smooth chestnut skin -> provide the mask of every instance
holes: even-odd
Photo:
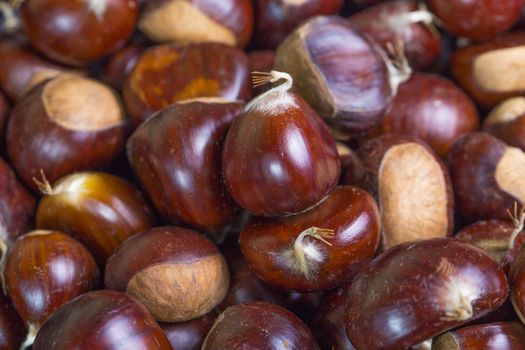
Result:
[[[408,80],[399,85],[397,92],[381,123],[382,133],[406,134],[418,137],[427,143],[439,156],[444,157],[453,143],[465,134],[477,130],[479,126],[479,117],[475,105],[471,100],[462,90],[449,80],[438,75],[421,73],[414,73]]]
[[[214,237],[219,238],[219,231],[232,222],[236,214],[238,207],[228,193],[220,175],[220,168],[222,144],[231,123],[243,107],[243,103],[239,101],[203,99],[173,104],[154,115],[138,127],[128,140],[127,145],[128,160],[155,206],[165,219],[172,224],[183,223],[188,226],[211,233]]]
[[[517,322],[499,322],[489,324],[479,325],[462,328],[450,331],[434,339],[432,345],[432,350],[461,350],[474,349],[497,350],[521,350],[525,349],[525,327],[521,324]]]
[[[520,189],[520,179],[521,167],[525,162],[525,156],[522,151],[516,148],[508,147],[505,143],[489,134],[480,132],[474,132],[466,135],[457,141],[451,148],[447,157],[447,161],[454,190],[457,215],[466,223],[471,223],[478,220],[489,219],[508,220],[508,210],[512,209],[515,202],[525,203],[525,199]]]
[[[525,4],[523,0],[483,0],[479,1],[459,0],[451,0],[446,2],[438,0],[430,0],[427,2],[430,9],[438,18],[442,26],[448,31],[456,36],[465,37],[469,39],[478,40],[486,39],[497,35],[506,31],[511,27],[519,20],[521,7]],[[465,16],[468,12],[469,16]]]
[[[0,295],[0,348],[6,350],[18,350],[20,347],[25,337],[25,327],[22,321],[16,312],[9,298],[1,292]]]
[[[138,5],[136,0],[90,0],[86,1],[76,0],[29,0],[22,2],[20,9],[21,24],[31,44],[35,49],[51,59],[68,65],[83,66],[95,61],[124,45],[133,32],[138,15]]]
[[[127,77],[134,68],[143,52],[147,49],[148,45],[144,42],[138,42],[129,45],[111,55],[105,64],[99,78],[107,84],[118,90],[121,90]]]
[[[26,232],[33,226],[32,222],[36,204],[36,200],[26,189],[17,178],[14,172],[5,161],[0,158],[0,240],[9,245],[15,238]]]
[[[284,42],[276,49],[275,69],[289,73],[295,81],[295,91],[302,97],[324,118],[331,124],[335,124],[350,133],[361,132],[377,125],[389,104],[391,97],[391,91],[387,69],[374,44],[363,36],[346,20],[336,16],[317,16],[305,22],[290,34]]]
[[[164,322],[180,322],[190,320],[201,316],[209,312],[222,301],[228,290],[229,284],[229,273],[225,259],[216,246],[207,238],[195,231],[179,227],[167,226],[148,230],[135,235],[123,242],[112,257],[108,260],[105,273],[105,284],[108,289],[124,291],[135,297],[148,308],[154,318]]]
[[[511,288],[510,299],[516,313],[519,317],[521,321],[525,324],[525,249],[522,248],[517,255],[511,264],[509,275],[509,281]]]
[[[66,234],[58,231],[35,230],[23,235],[14,242],[9,249],[5,267],[5,281],[7,291],[18,313],[28,326],[31,332],[40,327],[53,312],[65,303],[81,294],[86,293],[98,285],[99,272],[94,259],[87,249],[80,243]]]
[[[401,244],[386,251],[361,270],[348,289],[345,326],[348,336],[357,349],[370,350],[378,349],[385,350],[403,349],[418,344],[443,332],[485,315],[501,306],[507,298],[509,288],[504,272],[497,263],[481,249],[464,242],[448,238],[436,238],[428,240]]]
[[[364,190],[347,186],[337,188],[319,205],[303,213],[281,218],[252,218],[240,233],[240,245],[242,253],[250,267],[260,278],[271,285],[286,290],[305,291],[318,291],[335,287],[350,281],[364,264],[373,258],[378,247],[380,238],[380,220],[378,208],[373,198]],[[328,244],[312,237],[305,237],[302,246],[294,249],[300,233],[313,227],[333,230],[333,237],[326,238]],[[301,253],[305,261],[301,263]],[[316,254],[311,253],[314,249]]]
[[[138,25],[139,29],[151,39],[156,42],[215,42],[242,48],[248,44],[253,30],[254,20],[252,0],[223,0],[219,2],[211,0],[192,0],[188,1],[172,0],[148,0],[143,8]]]
[[[211,312],[196,319],[180,323],[160,323],[161,327],[166,334],[173,348],[173,349],[196,350],[200,350],[206,336],[213,325],[216,318],[215,312]]]
[[[107,260],[124,240],[134,234],[150,228],[154,225],[153,213],[145,199],[138,189],[127,181],[116,176],[100,172],[79,172],[64,177],[57,181],[40,200],[36,213],[36,227],[40,229],[53,229],[65,232],[82,242],[90,251],[96,259],[100,267],[104,267]]]
[[[167,44],[152,47],[145,51],[130,74],[123,88],[123,95],[130,118],[135,127],[141,123],[153,113],[162,109],[176,102],[201,97],[220,97],[230,100],[248,100],[251,95],[251,88],[249,80],[249,63],[247,55],[242,51],[222,44],[210,43],[191,43],[189,44]]]
[[[301,1],[279,0],[259,0],[255,2],[255,27],[253,40],[255,45],[259,48],[272,49],[276,48],[286,37],[291,32],[306,19],[320,15],[336,15],[341,9],[343,4],[343,0],[309,0]]]
[[[291,312],[279,306],[266,302],[250,302],[229,307],[219,316],[206,338],[201,350],[239,349],[246,348],[264,350],[292,349],[315,350],[320,349],[314,337],[304,323]]]
[[[41,179],[42,171],[51,183],[66,175],[75,171],[91,169],[104,165],[113,159],[123,150],[127,133],[127,122],[116,93],[108,87],[94,80],[72,75],[61,75],[38,86],[22,98],[13,109],[7,126],[7,151],[10,162],[28,187],[36,190],[37,186],[33,178]]]
[[[49,319],[40,330],[33,346],[33,350],[61,350],[65,349],[78,350],[119,350],[123,349],[130,350],[174,350],[165,334],[144,306],[135,299],[123,293],[105,290],[100,290],[87,293],[76,298],[58,309]]]
[[[437,29],[433,26],[431,13],[420,8],[419,3],[413,0],[395,0],[381,3],[352,15],[349,19],[354,26],[370,36],[386,50],[388,43],[394,43],[402,39],[407,58],[411,67],[420,70],[431,67],[440,57],[442,50],[441,38]]]
[[[525,151],[525,97],[514,97],[506,100],[497,105],[484,120],[482,130],[495,136],[511,146],[518,147]]]

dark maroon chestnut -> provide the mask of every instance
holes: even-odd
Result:
[[[329,194],[336,186],[340,175],[340,165],[334,141],[329,129],[312,108],[300,96],[287,92],[292,86],[292,78],[286,73],[271,71],[271,73],[262,73],[253,78],[256,85],[283,80],[281,84],[259,96],[246,105],[238,118],[232,124],[225,139],[222,157],[222,170],[225,183],[229,192],[239,205],[256,215],[269,216],[287,215],[303,211],[317,204]]]
[[[270,71],[273,67],[275,58],[275,52],[272,50],[260,50],[254,51],[248,53],[250,72],[266,72]],[[267,88],[263,86],[260,86],[252,90],[253,96],[259,95],[267,90]]]
[[[138,42],[129,45],[111,55],[105,64],[103,70],[100,75],[100,79],[107,84],[118,90],[121,90],[127,77],[136,65],[142,54],[148,47],[146,43],[142,42]]]
[[[487,133],[477,132],[468,134],[457,141],[451,148],[448,155],[448,163],[455,196],[456,209],[462,220],[467,223],[483,219],[491,219],[508,220],[508,210],[511,210],[515,202],[525,204],[525,180],[521,175],[525,165],[525,153],[517,148],[508,146],[500,140]]]
[[[255,28],[253,41],[258,48],[273,49],[277,47],[286,37],[291,32],[306,19],[320,15],[333,15],[338,13],[341,9],[343,4],[343,0],[305,0],[301,1],[289,0],[259,0],[255,2]]]
[[[391,350],[404,349],[422,342],[450,329],[487,314],[502,305],[508,294],[508,285],[505,274],[496,261],[481,249],[464,242],[448,238],[436,238],[428,240],[401,244],[382,253],[362,270],[350,285],[347,296],[347,304],[345,325],[348,336],[357,349],[377,350]]]
[[[188,1],[172,0],[148,0],[142,12],[138,26],[140,30],[152,40],[158,42],[214,42],[242,48],[248,44],[252,33],[254,22],[252,0],[223,0],[219,2],[211,0],[192,0]]]
[[[411,241],[451,235],[454,226],[453,217],[454,202],[451,183],[446,167],[440,158],[424,143],[413,137],[387,134],[368,141],[361,146],[358,151],[364,170],[363,186],[369,190],[376,198],[381,209],[382,231],[382,247],[386,249],[401,243]]]
[[[343,185],[348,185],[358,187],[362,187],[363,185],[365,173],[363,165],[356,152],[351,149],[345,145],[337,141],[337,148],[339,156],[341,162],[342,172],[340,182]]]
[[[518,147],[525,151],[525,97],[514,97],[506,100],[497,105],[484,120],[483,125],[483,131],[487,132],[495,136],[511,146]]]
[[[209,43],[191,44],[168,44],[152,47],[145,51],[130,74],[123,88],[124,97],[128,113],[133,124],[137,126],[153,113],[179,101],[201,97],[220,97],[230,100],[248,100],[251,96],[251,88],[249,82],[249,63],[247,55],[243,51],[221,44]]]
[[[66,234],[58,231],[50,231],[39,230],[29,232],[16,240],[9,249],[5,266],[5,286],[15,308],[28,327],[28,338],[26,342],[30,345],[37,331],[52,313],[65,303],[79,295],[89,291],[98,284],[99,273],[94,259],[84,246]]]
[[[173,349],[194,350],[200,350],[206,336],[213,325],[216,318],[215,312],[210,312],[210,313],[190,321],[178,323],[160,323],[161,328],[163,329],[171,344]]]
[[[68,65],[83,66],[95,61],[124,45],[133,32],[138,15],[138,5],[136,0],[89,0],[85,1],[75,0],[24,0],[20,5],[21,22],[27,36],[33,47],[49,58]]]
[[[319,346],[307,326],[291,312],[279,306],[266,302],[252,302],[228,307],[217,319],[207,336],[201,350],[239,349],[244,348],[263,350],[290,349],[318,350]]]
[[[127,123],[117,95],[112,89],[97,81],[74,75],[63,74],[40,85],[25,96],[13,109],[9,120],[7,132],[7,149],[9,158],[14,168],[28,186],[36,190],[38,188],[32,178],[40,178],[42,171],[49,181],[53,182],[65,175],[76,171],[90,169],[103,165],[114,158],[123,150],[127,131]]]
[[[240,233],[240,245],[242,253],[252,270],[267,283],[281,289],[300,291],[316,291],[336,287],[350,281],[364,264],[373,258],[378,247],[380,236],[380,217],[375,201],[366,191],[351,187],[338,187],[319,205],[303,213],[281,218],[252,218]]]
[[[424,141],[440,156],[445,157],[449,148],[455,141],[465,134],[476,130],[479,126],[479,118],[475,105],[463,91],[452,82],[440,76],[432,74],[414,73],[405,81],[400,84],[390,106],[386,112],[381,123],[381,129],[383,133],[405,134],[418,137]]]
[[[454,35],[476,40],[486,39],[497,35],[506,31],[510,28],[519,20],[521,7],[525,4],[523,0],[481,0],[477,1],[457,0],[441,1],[443,0],[428,0],[429,9],[439,18],[441,26]]]
[[[22,321],[16,312],[9,298],[2,293],[0,293],[0,348],[4,350],[19,350],[23,342],[26,332],[24,325]]]
[[[525,327],[521,324],[517,322],[499,322],[497,323],[486,324],[467,327],[454,330],[441,335],[433,340],[432,346],[432,350],[468,350],[473,349],[496,350],[525,350]]]
[[[442,49],[441,37],[433,23],[433,15],[429,11],[414,0],[395,0],[381,3],[352,15],[349,19],[354,26],[370,36],[385,49],[391,44],[401,40],[404,44],[408,61],[411,66],[419,70],[431,67],[439,59]]]
[[[0,90],[0,145],[4,145],[4,132],[9,112],[9,106],[7,101],[2,92]]]
[[[242,102],[217,99],[196,99],[173,104],[157,113],[137,128],[127,142],[127,152],[129,161],[142,184],[157,209],[167,221],[174,224],[181,223],[210,233],[220,242],[220,231],[234,220],[238,207],[228,193],[220,176],[220,168],[222,144],[231,123],[243,106]]]
[[[54,313],[39,331],[33,346],[33,350],[62,350],[66,349],[77,350],[119,350],[124,349],[133,350],[137,349],[160,350],[174,350],[165,334],[144,306],[131,297],[123,293],[113,291],[101,290],[84,294],[65,304]]]
[[[523,246],[511,264],[509,274],[509,280],[511,287],[510,299],[516,313],[519,317],[523,324],[525,321],[525,250]]]
[[[180,322],[190,320],[201,316],[209,312],[222,301],[228,290],[229,282],[229,274],[226,261],[216,246],[207,238],[195,231],[178,227],[162,227],[148,230],[133,236],[122,243],[115,253],[107,262],[105,276],[105,284],[108,289],[123,291],[135,297],[148,308],[155,319],[165,322]]]
[[[302,97],[324,118],[351,132],[360,132],[377,125],[390,102],[391,92],[389,77],[386,66],[374,45],[353,28],[350,22],[336,16],[319,16],[305,22],[287,37],[276,51],[275,69],[289,73],[295,81],[295,91]]]
[[[134,234],[143,231],[152,227],[154,223],[152,211],[142,195],[132,184],[118,177],[100,172],[78,172],[62,178],[52,186],[48,183],[41,183],[41,190],[44,195],[40,201],[36,214],[36,227],[40,229],[53,229],[65,232],[82,242],[93,254],[102,269],[105,265],[107,260],[124,240]]]

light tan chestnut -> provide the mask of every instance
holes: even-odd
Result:
[[[229,273],[225,259],[214,244],[207,238],[195,231],[178,227],[160,227],[139,233],[126,240],[109,260],[106,266],[105,284],[108,289],[123,291],[133,296],[146,306],[156,320],[166,322],[180,322],[190,320],[201,316],[209,312],[222,301],[228,291],[229,283]]]

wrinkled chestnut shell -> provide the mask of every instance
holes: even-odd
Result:
[[[351,187],[338,187],[319,205],[303,213],[282,218],[252,218],[241,232],[240,239],[241,250],[251,269],[264,281],[280,289],[302,291],[317,291],[335,287],[350,281],[365,263],[372,259],[378,247],[380,238],[380,222],[379,213],[375,201],[366,191]],[[312,268],[313,276],[307,276],[288,264],[297,258],[281,256],[285,250],[293,250],[293,243],[300,233],[312,227],[316,227],[334,230],[334,237],[326,239],[331,245],[318,241],[316,245],[324,259],[318,263],[317,268]],[[316,242],[312,237],[307,237],[308,242]]]
[[[24,339],[25,335],[25,328],[22,321],[16,312],[9,298],[2,293],[0,293],[0,348],[4,350],[18,350]]]
[[[129,116],[133,124],[137,126],[153,113],[179,101],[201,97],[220,97],[231,100],[248,100],[251,96],[251,88],[249,80],[249,63],[247,55],[242,51],[222,44],[208,43],[192,44],[168,44],[156,46],[148,49],[142,55],[123,86],[123,94]]]
[[[482,250],[469,244],[449,238],[436,238],[415,243],[411,242],[396,246],[382,253],[362,270],[350,285],[347,296],[346,331],[353,344],[359,349],[380,350],[394,350],[410,347],[431,338],[451,328],[459,326],[469,320],[478,318],[500,307],[508,296],[508,285],[505,274],[498,264]],[[465,302],[463,298],[473,298],[466,301],[472,308],[472,316],[465,319],[444,318],[455,314],[446,311],[456,312]]]
[[[220,168],[222,144],[231,123],[241,110],[243,103],[237,102],[196,100],[191,102],[176,103],[157,113],[137,128],[127,142],[128,160],[158,211],[172,224],[183,223],[188,226],[209,232],[216,232],[233,221],[238,208],[228,193],[220,176]]]
[[[258,48],[273,49],[277,47],[286,37],[291,32],[302,22],[310,17],[321,15],[330,15],[337,14],[341,9],[343,4],[343,0],[312,0],[300,1],[278,0],[259,0],[255,2],[255,28],[253,41]]]
[[[64,233],[57,231],[32,231],[17,239],[9,249],[5,267],[5,281],[7,291],[18,313],[28,325],[41,326],[51,314],[63,304],[79,295],[89,291],[98,284],[99,273],[94,259],[87,249],[80,243]]]
[[[95,0],[81,1],[59,0],[25,0],[20,6],[21,23],[29,40],[34,48],[48,57],[59,62],[70,65],[81,66],[86,65],[108,54],[114,50],[124,45],[133,32],[138,14],[138,5],[136,0]]]
[[[265,302],[251,302],[227,308],[216,320],[203,345],[202,350],[238,349],[245,348],[264,350],[270,350],[280,348],[311,350],[318,350],[319,347],[314,337],[304,323],[289,311],[276,305]]]
[[[33,346],[33,350],[59,350],[68,349],[83,350],[104,349],[111,350],[130,349],[173,350],[166,335],[144,307],[133,298],[123,293],[102,290],[88,293],[80,296],[59,308],[49,319],[39,331]]]
[[[494,323],[467,327],[448,332],[434,339],[432,349],[441,350],[454,350],[483,349],[494,350],[498,349],[507,350],[525,350],[525,327],[521,324],[517,322],[499,322]]]
[[[430,145],[439,156],[444,157],[453,143],[463,135],[476,130],[479,126],[479,117],[475,106],[468,96],[458,87],[450,81],[437,75],[420,73],[413,73],[410,78],[399,86],[397,93],[382,120],[381,127],[383,133],[405,134],[418,137]]]
[[[100,76],[100,79],[114,88],[120,90],[129,74],[133,69],[143,53],[148,47],[145,42],[139,42],[137,43],[131,44],[113,54],[106,63]]]
[[[160,323],[160,325],[172,345],[173,349],[196,350],[200,350],[206,336],[213,325],[216,318],[215,312],[211,312],[199,318],[185,322],[179,323]]]

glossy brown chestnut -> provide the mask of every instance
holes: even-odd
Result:
[[[439,58],[441,54],[442,48],[441,38],[439,33],[433,24],[433,17],[431,13],[414,0],[397,0],[384,2],[357,13],[350,17],[350,21],[354,26],[370,36],[385,49],[391,44],[400,40],[403,42],[409,64],[416,69],[420,70],[431,67]]]
[[[85,1],[73,0],[24,0],[20,6],[21,23],[29,40],[34,48],[51,59],[68,65],[83,66],[95,61],[124,45],[133,32],[138,15],[138,5],[136,0],[89,0]]]
[[[9,298],[2,293],[0,293],[0,348],[4,350],[18,350],[23,343],[26,331],[22,321],[16,312]]]
[[[279,306],[266,302],[252,302],[229,307],[219,316],[206,338],[201,350],[239,349],[243,348],[263,350],[288,349],[318,350],[319,346],[307,326],[291,312]]]
[[[107,62],[105,64],[103,70],[100,75],[100,79],[107,84],[118,90],[121,90],[127,77],[136,65],[142,54],[148,47],[146,43],[142,42],[138,42],[129,45],[111,55]]]
[[[478,1],[458,0],[451,0],[447,1],[437,0],[428,0],[429,9],[439,18],[441,26],[454,35],[476,40],[486,39],[506,31],[514,25],[519,20],[521,7],[525,4],[523,0],[482,0]]]
[[[231,123],[243,107],[243,102],[209,98],[184,101],[172,105],[160,111],[138,127],[127,142],[127,152],[129,161],[142,184],[157,209],[167,221],[173,224],[181,223],[210,233],[220,241],[220,231],[233,221],[238,207],[228,193],[220,176],[220,168],[222,144]]]
[[[33,346],[33,350],[62,350],[66,349],[83,350],[119,350],[123,349],[130,350],[174,350],[165,334],[148,312],[144,306],[131,297],[123,293],[112,291],[102,290],[87,293],[78,297],[62,306],[51,316],[38,333]]]
[[[373,258],[378,247],[380,238],[380,217],[375,201],[366,191],[348,186],[336,188],[326,199],[317,206],[303,213],[282,218],[252,218],[240,233],[240,246],[244,257],[252,270],[267,283],[281,289],[300,291],[316,291],[336,287],[350,281],[364,264]]]
[[[429,339],[445,331],[487,314],[502,305],[508,294],[508,285],[505,274],[496,261],[481,249],[467,243],[448,238],[436,238],[428,240],[401,244],[382,253],[362,270],[350,285],[347,296],[347,304],[345,325],[348,336],[357,349],[370,350],[391,350],[404,349]]]
[[[254,22],[252,0],[223,0],[219,2],[211,0],[148,0],[142,12],[138,26],[140,30],[152,40],[158,42],[214,42],[236,47],[242,47],[246,46],[251,36]]]
[[[306,19],[320,15],[333,15],[338,13],[341,9],[343,4],[343,0],[305,0],[301,1],[289,0],[259,0],[255,2],[255,18],[254,43],[258,48],[272,49],[276,48],[286,37],[291,32]]]
[[[24,182],[33,189],[38,188],[32,178],[41,178],[42,170],[50,182],[54,182],[64,175],[81,170],[91,169],[109,162],[123,150],[127,131],[127,123],[117,95],[112,89],[97,81],[74,75],[63,74],[38,86],[20,100],[13,109],[8,123],[7,136],[7,151],[11,163]]]
[[[454,226],[453,219],[453,213],[454,203],[451,182],[445,165],[426,144],[413,137],[387,134],[368,141],[359,148],[358,153],[364,168],[364,185],[377,199],[381,210],[382,232],[382,246],[386,249],[403,242],[451,235]]]
[[[14,242],[9,249],[5,267],[5,283],[7,292],[13,303],[15,308],[28,327],[28,339],[35,336],[36,332],[53,312],[65,303],[79,295],[89,291],[98,284],[99,273],[94,259],[87,249],[80,243],[64,233],[57,231],[36,230],[23,235]]]
[[[40,229],[51,229],[60,230],[69,234],[84,244],[90,251],[96,259],[102,269],[105,265],[107,260],[124,240],[134,234],[143,231],[152,227],[154,223],[152,212],[141,193],[130,183],[118,177],[100,172],[78,172],[62,178],[52,186],[42,183],[42,191],[44,195],[40,201],[36,214],[36,227]]]
[[[363,131],[378,124],[381,117],[390,103],[391,91],[387,69],[375,46],[352,27],[351,23],[337,16],[319,16],[307,21],[291,33],[276,51],[275,68],[291,74],[295,82],[295,90],[324,118],[351,132]]]
[[[511,288],[510,299],[516,313],[519,317],[521,321],[525,324],[525,249],[522,248],[517,255],[511,264],[509,274],[509,281]]]
[[[166,334],[173,348],[173,349],[196,350],[200,350],[206,336],[213,325],[216,318],[215,312],[211,312],[196,319],[180,323],[160,323],[161,327]]]
[[[121,244],[115,253],[107,262],[105,276],[105,284],[108,289],[123,291],[135,297],[148,308],[155,319],[165,322],[180,322],[190,320],[201,316],[209,312],[222,301],[228,290],[229,282],[229,274],[226,261],[216,246],[207,238],[195,231],[178,227],[159,227],[134,235]]]
[[[497,105],[484,120],[483,125],[483,131],[487,132],[495,136],[511,146],[518,147],[525,151],[525,97],[514,97],[506,100]]]
[[[520,95],[525,95],[525,85],[521,77],[521,73],[525,68],[525,32],[521,31],[501,35],[485,43],[475,44],[455,50],[451,58],[450,69],[453,76],[459,83],[479,105],[485,108],[491,108],[500,102],[508,98]]]
[[[521,175],[525,166],[525,153],[517,148],[508,146],[502,141],[487,133],[475,132],[466,135],[457,141],[451,148],[448,155],[448,163],[455,196],[456,211],[465,223],[469,223],[483,219],[491,219],[508,220],[508,210],[512,210],[515,201],[525,205],[525,180]]]
[[[439,156],[444,157],[453,143],[463,135],[476,130],[479,126],[479,118],[475,105],[463,91],[452,82],[438,75],[421,73],[414,73],[404,82],[400,84],[390,106],[386,112],[381,123],[381,129],[383,133],[405,134],[418,137],[427,143]]]
[[[144,52],[124,85],[123,92],[128,113],[133,124],[137,126],[153,113],[179,101],[201,97],[220,97],[231,100],[248,100],[251,95],[251,88],[249,82],[249,60],[243,51],[222,44],[208,43],[200,44],[168,44],[152,47]]]
[[[273,71],[267,74],[263,73],[253,79],[255,83],[277,82],[281,84],[259,96],[246,105],[238,118],[234,120],[225,138],[222,156],[222,172],[227,189],[238,204],[253,214],[265,216],[287,215],[303,211],[317,204],[331,192],[337,184],[340,173],[340,165],[335,144],[329,129],[313,109],[300,97],[288,91],[293,83],[292,78],[286,73]]]
[[[496,350],[525,350],[525,327],[521,324],[517,322],[499,322],[494,323],[467,327],[448,332],[440,336],[433,340],[432,350],[468,350],[473,349]]]

